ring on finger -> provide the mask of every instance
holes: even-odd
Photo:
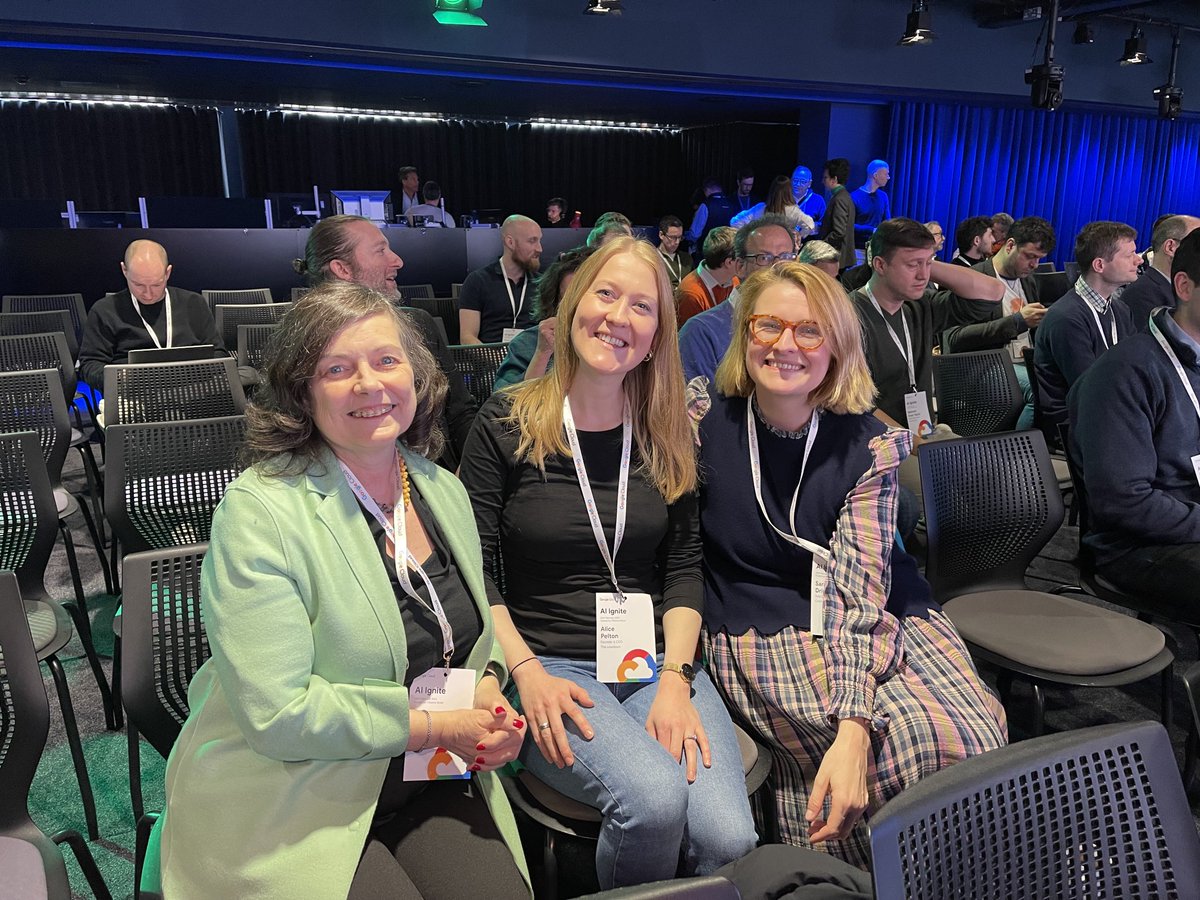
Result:
[[[548,730],[552,727],[549,721],[544,722],[538,723],[538,727],[539,731],[543,731]]]
[[[685,737],[685,741],[694,741],[698,743],[698,736],[695,734],[690,734]]]

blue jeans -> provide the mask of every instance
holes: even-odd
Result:
[[[526,741],[520,758],[534,775],[559,792],[600,810],[604,817],[595,859],[601,890],[676,877],[683,847],[683,874],[707,874],[755,849],[757,838],[748,801],[739,747],[730,717],[707,674],[700,670],[692,686],[692,701],[699,714],[710,745],[712,768],[699,764],[696,782],[688,785],[685,764],[676,762],[643,728],[656,692],[656,683],[602,684],[595,679],[595,662],[549,657],[538,657],[548,673],[583,686],[596,705],[584,711],[595,732],[592,741],[584,740],[569,718],[564,720],[575,763],[562,770],[547,762],[533,741]]]

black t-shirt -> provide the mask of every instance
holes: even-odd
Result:
[[[482,343],[502,342],[504,328],[524,329],[534,324],[533,313],[534,298],[536,290],[533,275],[527,273],[517,282],[509,281],[503,271],[502,264],[498,261],[476,270],[468,275],[460,291],[459,304],[460,309],[473,310],[480,313],[478,337]]]

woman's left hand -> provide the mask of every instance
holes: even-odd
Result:
[[[481,678],[476,688],[473,707],[487,711],[503,717],[503,724],[488,735],[476,748],[478,755],[471,769],[489,771],[499,767],[516,758],[520,750],[527,729],[525,721],[515,710],[501,691],[495,677],[489,674]]]
[[[810,793],[805,817],[808,823],[810,841],[815,843],[833,839],[846,839],[868,805],[867,777],[868,758],[871,748],[870,736],[865,719],[844,719],[839,722],[837,737],[823,757]],[[824,802],[827,796],[831,802],[828,818],[823,817]]]
[[[711,767],[711,757],[709,743],[698,712],[690,698],[691,685],[672,672],[663,672],[656,688],[656,695],[649,711],[645,725],[646,731],[665,748],[678,763],[685,754],[687,767],[687,779],[690,784],[696,780],[699,759],[706,768]]]

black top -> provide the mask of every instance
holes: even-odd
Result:
[[[1120,294],[1120,298],[1129,309],[1135,331],[1148,333],[1148,325],[1151,312],[1160,306],[1173,310],[1177,304],[1174,288],[1170,280],[1160,272],[1152,267],[1147,266],[1135,282],[1127,286]]]
[[[431,314],[423,310],[410,307],[402,307],[403,311],[420,330],[423,341],[448,379],[448,388],[441,423],[445,444],[442,453],[436,461],[442,466],[452,472],[457,470],[462,451],[477,411],[476,403],[466,387],[450,353],[448,346],[438,329]]]
[[[532,313],[536,291],[532,276],[527,273],[518,281],[508,282],[512,292],[511,302],[505,284],[507,278],[503,271],[502,264],[498,261],[471,272],[464,282],[460,291],[459,304],[460,309],[472,310],[480,313],[479,340],[484,343],[502,342],[504,328],[523,329],[535,324]],[[522,290],[526,282],[530,282],[524,293],[524,299],[522,303]],[[516,317],[513,313],[514,302],[517,306]]]
[[[555,456],[546,460],[544,475],[532,463],[516,461],[518,436],[512,426],[499,421],[508,415],[511,398],[497,393],[482,406],[466,447],[460,476],[470,495],[483,548],[485,574],[491,573],[493,557],[503,556],[504,596],[488,578],[491,605],[506,605],[518,629],[534,653],[578,659],[595,659],[595,594],[614,589],[593,535],[571,458]],[[655,607],[657,640],[662,648],[661,615],[678,606],[702,611],[701,549],[696,495],[690,494],[669,505],[641,473],[635,444],[632,461],[625,535],[615,562],[622,589],[650,594]],[[580,445],[602,524],[611,549],[615,527],[621,427],[601,432],[579,431]]]

